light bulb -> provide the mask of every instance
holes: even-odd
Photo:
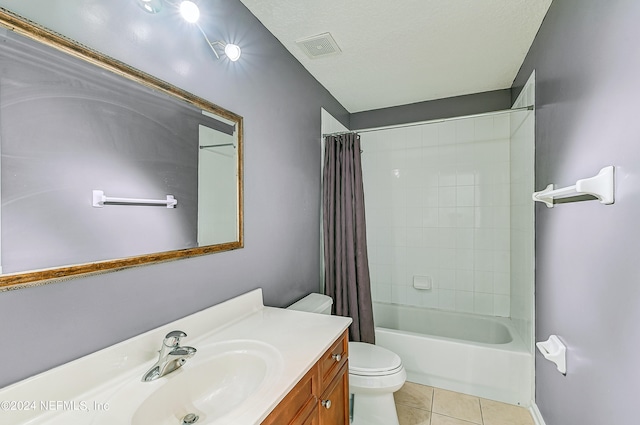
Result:
[[[146,11],[150,13],[159,13],[162,8],[162,0],[138,0],[138,5],[144,9]]]
[[[240,58],[241,54],[241,50],[239,46],[234,44],[229,43],[225,45],[224,51],[226,56],[232,61],[236,61]]]
[[[187,22],[194,23],[198,21],[200,14],[198,6],[194,2],[190,1],[182,1],[180,5],[180,12],[182,16]]]

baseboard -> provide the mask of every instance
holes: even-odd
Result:
[[[529,410],[534,420],[535,425],[546,425],[541,413],[538,408],[537,404],[533,401],[532,400]]]

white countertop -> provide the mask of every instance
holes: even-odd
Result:
[[[117,398],[118,388],[137,381],[142,391],[153,391],[154,384],[170,377],[170,374],[151,383],[140,383],[141,376],[157,361],[157,352],[166,333],[173,330],[182,330],[188,335],[180,344],[197,348],[228,341],[248,340],[266,344],[276,349],[279,354],[277,376],[267,388],[263,388],[258,397],[254,397],[249,405],[224,421],[199,421],[198,424],[232,423],[236,425],[252,425],[260,423],[310,369],[338,337],[347,329],[351,322],[350,318],[309,313],[263,306],[262,290],[258,289],[84,357],[12,385],[0,390],[0,422],[10,424],[75,424],[108,423],[111,417],[119,423],[130,423],[131,417],[122,414],[123,406],[114,406],[109,403],[136,403],[130,400],[121,401]],[[205,350],[183,365],[185,370]]]

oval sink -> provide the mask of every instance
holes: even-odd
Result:
[[[243,406],[250,407],[251,400],[269,390],[269,387],[280,374],[283,368],[283,362],[280,354],[274,347],[257,341],[243,340],[235,340],[226,342],[197,347],[198,353],[179,369],[153,382],[135,382],[125,385],[111,401],[110,420],[123,419],[132,425],[182,425],[185,417],[191,414],[198,416],[197,424],[234,423],[233,418],[244,411]],[[112,410],[129,405],[128,412]]]

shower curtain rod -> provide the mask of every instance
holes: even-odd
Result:
[[[336,136],[346,134],[358,133],[355,131],[340,131],[342,132],[327,133],[322,135],[322,137],[332,136]]]
[[[462,116],[438,119],[429,120],[418,122],[395,125],[392,125],[381,127],[372,128],[355,130],[352,132],[365,133],[389,129],[398,128],[412,127],[427,124],[444,122],[465,119],[475,117],[479,117],[489,115],[510,113],[515,112],[527,110],[531,111],[535,109],[533,105],[525,107],[501,110]]]
[[[205,145],[200,146],[200,149],[214,148],[218,147],[233,146],[235,149],[235,145],[232,143],[227,143],[223,144]]]
[[[401,128],[417,126],[426,124],[443,122],[482,116],[515,112],[527,110],[531,111],[535,109],[532,104],[531,106],[509,109],[488,112],[484,113],[474,114],[456,117],[445,118],[429,120],[418,122],[386,126],[347,131],[323,134],[322,137],[353,133],[364,133],[377,131],[396,128]]]

